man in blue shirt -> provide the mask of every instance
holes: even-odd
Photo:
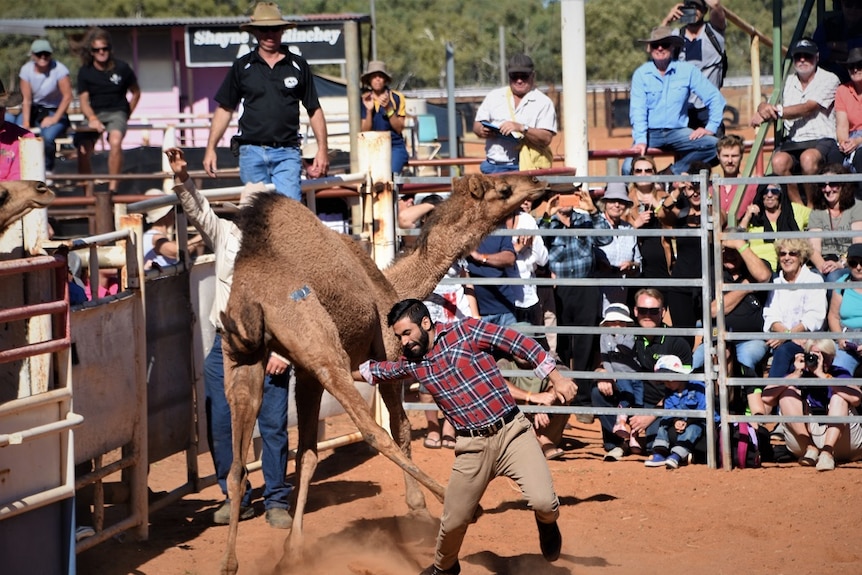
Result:
[[[645,155],[648,147],[654,147],[673,152],[678,157],[671,167],[672,173],[677,174],[687,173],[691,163],[695,161],[712,162],[716,157],[716,133],[722,121],[723,112],[726,101],[716,87],[694,66],[676,59],[684,40],[665,25],[653,29],[649,39],[639,41],[646,44],[651,59],[636,70],[632,78],[630,101],[630,120],[632,127],[635,155]],[[705,104],[708,111],[708,121],[705,127],[694,129],[688,127],[689,99],[693,93]],[[629,173],[630,159],[626,164],[625,173]]]

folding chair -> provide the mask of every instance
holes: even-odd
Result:
[[[422,160],[427,160],[436,158],[442,146],[438,139],[437,121],[435,116],[430,114],[421,114],[416,117],[417,137],[416,154],[416,158]],[[417,175],[428,175],[428,171],[439,176],[439,169],[423,166],[417,169]]]

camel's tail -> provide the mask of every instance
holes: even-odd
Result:
[[[222,333],[223,340],[227,343],[227,352],[233,361],[240,365],[250,365],[262,361],[266,351],[264,321],[263,311],[259,303],[250,300],[243,304],[237,304],[235,298],[231,298],[225,311],[221,313]]]

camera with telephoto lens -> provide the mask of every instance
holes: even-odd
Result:
[[[682,15],[679,19],[680,24],[694,24],[697,20],[697,9],[694,7],[687,7],[689,6],[681,8]]]
[[[816,353],[807,352],[804,356],[805,367],[810,371],[816,370],[820,360],[820,358]]]

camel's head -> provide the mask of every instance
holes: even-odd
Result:
[[[548,184],[534,176],[514,174],[484,175],[470,175],[453,180],[453,196],[463,196],[469,203],[481,204],[486,219],[491,220],[496,224],[501,222],[518,208],[524,201],[531,201],[541,198],[548,188]]]
[[[4,231],[11,222],[36,208],[44,208],[54,200],[55,194],[44,182],[28,180],[0,182],[0,232]]]

